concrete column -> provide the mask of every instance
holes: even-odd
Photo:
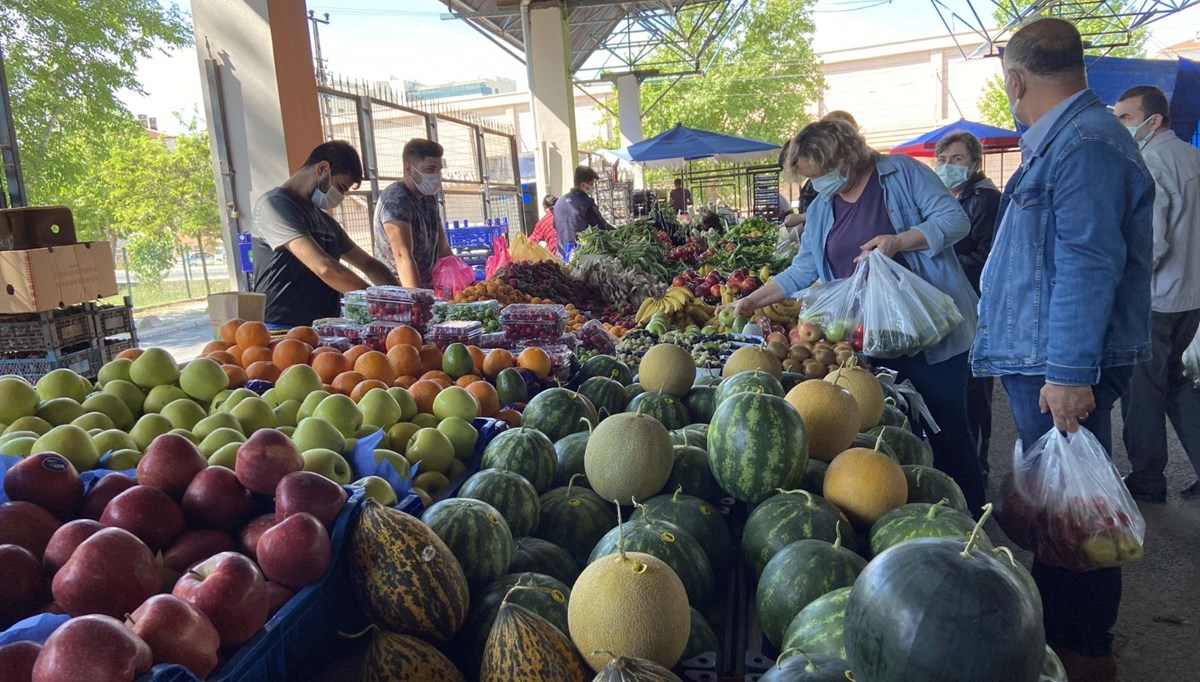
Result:
[[[633,74],[624,74],[616,78],[616,85],[620,130],[620,142],[624,147],[643,140],[640,89],[640,82],[637,76]],[[631,172],[635,189],[642,189],[644,185],[644,175],[642,165],[632,165]]]
[[[542,7],[534,9],[524,5],[522,17],[536,145],[537,181],[540,195],[551,193],[560,196],[573,186],[573,171],[578,159],[575,123],[575,106],[569,62],[569,40],[566,10],[562,7]]]
[[[261,195],[287,179],[323,140],[304,1],[294,0],[192,0],[192,14],[209,131],[223,128],[228,145],[227,158],[220,158],[217,141],[211,141],[219,200],[228,210],[222,212],[227,246],[236,242],[236,231],[251,231],[253,205]],[[206,75],[206,61],[214,60],[220,83],[219,92]],[[224,112],[222,122],[211,120],[214,109]],[[229,253],[232,273],[238,263],[236,253]]]

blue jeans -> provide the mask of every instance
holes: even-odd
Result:
[[[1116,621],[1122,592],[1121,571],[1119,567],[1107,568],[1081,573],[1041,563],[1035,557],[1032,574],[1041,594],[1044,608],[1044,621],[1047,643],[1054,647],[1061,647],[1084,655],[1097,657],[1111,655],[1112,636],[1110,631]],[[1024,446],[1032,445],[1054,426],[1050,413],[1042,414],[1039,405],[1040,392],[1045,383],[1044,376],[1007,375],[1002,378],[1019,436]],[[1111,455],[1112,431],[1112,408],[1128,388],[1132,367],[1109,367],[1102,371],[1100,383],[1093,387],[1096,409],[1081,425],[1090,430]]]

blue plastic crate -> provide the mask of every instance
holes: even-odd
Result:
[[[505,234],[505,226],[499,225],[497,226],[484,226],[446,229],[446,233],[451,248],[457,250],[484,249],[491,251],[493,240],[497,237]]]

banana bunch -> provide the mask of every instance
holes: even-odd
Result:
[[[793,324],[797,321],[801,307],[801,302],[796,299],[788,299],[782,302],[775,303],[760,309],[760,312],[765,315],[773,322],[784,324]]]
[[[669,287],[661,298],[648,298],[644,300],[635,316],[635,321],[638,326],[646,326],[657,320],[665,324],[669,323],[682,329],[690,325],[703,326],[713,318],[715,311],[713,307],[696,298],[690,291],[682,287]]]

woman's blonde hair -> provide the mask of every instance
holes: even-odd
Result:
[[[848,122],[834,118],[826,118],[809,124],[785,145],[781,160],[784,171],[794,177],[801,177],[796,167],[800,160],[806,160],[825,173],[836,169],[848,175],[868,167],[878,159],[879,153],[869,147],[864,137]]]

